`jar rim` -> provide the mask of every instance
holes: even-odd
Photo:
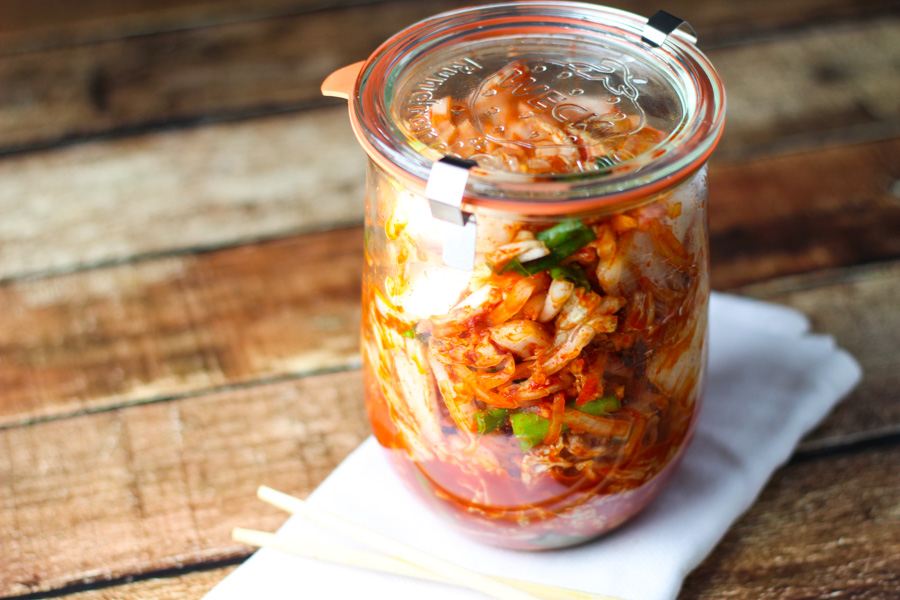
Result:
[[[616,177],[586,173],[574,177],[570,174],[539,176],[507,173],[475,167],[470,172],[463,203],[469,211],[483,209],[535,214],[576,213],[601,207],[634,204],[680,184],[703,166],[719,140],[724,125],[725,99],[722,81],[711,64],[687,36],[675,31],[656,47],[642,38],[648,19],[628,12],[580,2],[541,1],[493,4],[445,12],[415,23],[386,40],[363,64],[350,98],[350,117],[354,132],[370,159],[413,190],[424,190],[433,162],[443,157],[438,152],[412,148],[392,116],[392,83],[414,63],[441,48],[462,44],[476,36],[481,40],[513,35],[577,35],[627,45],[634,55],[655,69],[672,74],[687,115],[658,155],[639,168]]]

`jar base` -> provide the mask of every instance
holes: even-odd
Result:
[[[680,463],[688,440],[681,449],[663,469],[643,485],[633,489],[610,493],[598,493],[584,500],[584,493],[578,502],[570,502],[568,506],[542,507],[530,506],[514,510],[489,510],[470,504],[465,505],[436,485],[426,474],[423,468],[411,460],[404,450],[383,448],[390,462],[404,484],[420,502],[427,506],[456,531],[477,542],[504,549],[534,551],[549,550],[573,547],[595,541],[623,525],[645,510],[664,488]]]

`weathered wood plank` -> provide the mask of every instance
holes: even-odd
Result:
[[[305,496],[365,433],[354,371],[257,386],[260,378],[277,378],[354,364],[356,347],[357,278],[348,277],[360,254],[358,229],[287,240],[191,256],[158,259],[36,281],[11,281],[0,287],[0,404],[30,418],[101,409],[97,414],[0,430],[0,557],[0,596],[238,556],[245,551],[226,539],[232,524],[270,528],[282,520],[251,498],[260,479]],[[319,112],[295,130],[300,114],[90,145],[0,161],[0,279],[271,237],[359,221],[362,160],[353,177],[333,178],[319,141],[330,130],[343,138],[330,152],[359,157],[341,109],[334,109],[333,130]],[[897,257],[898,140],[832,149],[819,147],[828,137],[872,138],[897,132],[896,79],[881,72],[897,60],[880,49],[898,34],[869,24],[871,41],[802,31],[793,50],[807,55],[799,61],[767,44],[716,50],[730,93],[729,132],[713,171],[714,283],[729,287],[788,273]],[[789,466],[686,588],[684,598],[889,597],[899,585],[897,562],[897,452],[891,447]],[[740,288],[753,295],[799,306],[861,360],[867,372],[863,384],[803,446],[839,446],[853,435],[893,430],[900,424],[895,357],[900,326],[895,313],[900,267],[894,263],[821,279],[818,275]],[[75,118],[98,128],[40,138],[46,140],[165,123],[283,110],[307,102],[290,95],[247,94],[236,102],[206,100],[195,88],[178,95],[175,60],[163,65],[125,53],[140,81],[121,88],[110,84],[95,57],[78,55],[99,68],[85,99],[71,95],[73,103],[94,102],[96,114],[80,113]],[[217,571],[86,592],[84,598],[201,597]],[[719,17],[733,6],[768,6],[773,21],[746,19],[743,33],[789,24],[792,7],[819,10],[814,0],[774,3],[710,3],[710,15]],[[160,102],[118,99],[110,90],[137,94],[157,84],[171,92],[167,116],[159,117]],[[309,281],[316,259],[344,265],[327,283]],[[187,76],[212,81],[213,60],[188,64]],[[224,387],[219,393],[112,410],[115,406],[203,392]],[[809,145],[816,151],[776,159],[750,157]],[[744,72],[771,82],[771,97],[761,95]],[[309,170],[293,170],[283,159],[296,153],[311,164]],[[148,111],[123,125],[113,108],[131,119],[131,102]],[[721,43],[730,29],[727,18],[711,33]],[[217,39],[224,45],[242,39],[235,27]],[[216,45],[198,42],[185,48],[216,54]],[[30,92],[14,80],[0,96]],[[834,0],[828,10],[853,12],[851,3]],[[246,432],[247,415],[259,417],[259,431]],[[65,98],[52,105],[66,127]],[[263,69],[265,56],[259,54],[243,68]],[[337,422],[333,411],[352,417],[350,429]],[[857,72],[871,58],[879,74]],[[152,36],[162,49],[176,37]],[[211,95],[235,91],[210,85]],[[251,88],[265,77],[244,77]],[[19,184],[2,200],[8,181]]]
[[[707,561],[688,578],[679,599],[726,598],[757,600],[783,600],[817,597],[850,598],[861,600],[882,600],[890,598],[900,584],[896,559],[900,544],[896,534],[897,487],[890,484],[896,479],[897,452],[871,452],[839,459],[835,471],[827,461],[790,466],[777,473],[757,503],[734,527]],[[199,598],[234,568],[207,571],[164,580],[156,580],[72,596],[74,600],[110,600]],[[856,495],[847,497],[839,491],[858,482],[866,486],[861,503]],[[881,474],[871,466],[872,462],[884,464]],[[862,463],[866,473],[855,470]]]
[[[64,597],[71,600],[198,600],[236,568],[232,566],[218,569],[189,572],[183,575],[178,576],[154,578],[116,586],[107,587],[69,594]]]
[[[897,136],[900,131],[900,80],[895,76],[900,62],[900,19],[888,18],[865,25],[804,30],[783,40],[719,49],[707,53],[725,82],[727,101],[726,129],[718,151],[718,160],[733,159],[764,152],[818,148],[824,140],[833,138],[844,142]]]
[[[897,507],[900,498],[896,482],[900,453],[895,448],[856,453],[830,460],[809,461],[790,465],[778,472],[749,512],[739,520],[709,558],[687,580],[679,599],[727,598],[761,600],[783,600],[816,597],[853,598],[861,600],[882,600],[891,597],[899,585],[897,557],[900,553],[900,538],[897,534]],[[109,600],[198,598],[229,573],[230,568],[220,571],[207,571],[164,580],[155,580],[74,595],[72,600]]]
[[[233,0],[110,0],[81,0],[77,3],[54,0],[27,0],[0,2],[0,54],[20,53],[42,48],[93,42],[178,30],[212,26],[269,17],[307,12],[325,7],[358,4],[360,0]]]
[[[292,110],[320,102],[319,83],[333,70],[366,57],[379,43],[404,26],[439,11],[469,4],[458,0],[441,0],[435,3],[389,2],[147,36],[0,57],[0,151],[27,148],[114,131],[128,131],[170,123],[181,123]],[[900,22],[889,18],[848,27],[813,28],[798,34],[740,47],[712,49],[708,53],[725,78],[732,107],[721,153],[739,155],[747,140],[762,148],[780,139],[857,128],[862,137],[871,137],[889,127],[896,132],[900,111],[896,70]],[[770,18],[796,20],[822,10],[846,10],[850,2],[822,9],[816,2],[801,2],[799,13],[793,14],[795,3],[703,3],[701,8],[683,7],[727,32],[726,23],[767,23]],[[648,1],[634,7],[649,15],[658,8]],[[771,12],[755,11],[764,4]]]
[[[10,496],[1,503],[16,515],[0,523],[12,523],[16,533],[1,532],[9,547],[0,549],[15,567],[11,591],[45,589],[93,578],[107,578],[189,562],[234,555],[242,550],[227,545],[227,528],[236,524],[273,527],[279,517],[258,524],[260,509],[250,498],[254,484],[263,480],[305,495],[365,433],[356,374],[350,372],[119,410],[4,430],[3,475]],[[818,325],[836,333],[843,344],[849,340],[873,356],[857,354],[865,366],[897,340],[896,316],[892,308],[900,275],[900,265],[887,270],[877,268],[867,277],[842,278],[836,286],[786,285],[786,290],[756,290],[758,296],[784,300],[809,311]],[[873,404],[889,411],[896,403],[896,387],[889,368],[870,371],[855,398],[867,387]],[[48,569],[44,556],[60,556],[60,549],[83,562],[67,566],[55,560]],[[879,569],[877,556],[852,568]],[[871,488],[850,479],[848,489],[868,493]],[[86,536],[94,540],[120,540],[118,545],[81,542]],[[850,574],[839,569],[830,571],[839,584]],[[842,481],[832,475],[816,475],[811,481]],[[43,531],[51,514],[56,519],[53,531]],[[847,490],[838,489],[835,497],[846,501]],[[254,416],[254,427],[246,429],[247,414]],[[883,415],[875,420],[880,427],[892,417]],[[846,405],[860,410],[860,402],[852,398]],[[845,334],[859,327],[855,342]],[[841,523],[841,519],[823,518],[819,521]],[[872,481],[885,481],[880,471]],[[67,518],[60,530],[59,514]],[[72,532],[60,539],[59,532]]]
[[[32,592],[236,556],[247,550],[229,541],[230,528],[239,525],[273,530],[285,517],[255,500],[254,489],[261,481],[305,497],[366,434],[359,381],[341,375],[328,375],[220,394],[140,406],[0,431],[5,452],[0,454],[0,475],[8,484],[0,490],[0,547],[6,562],[0,577],[0,594]],[[711,597],[761,575],[776,585],[801,585],[828,591],[864,583],[879,591],[888,585],[900,542],[891,523],[896,521],[898,450],[893,447],[863,451],[825,460],[802,461],[783,470],[755,508],[687,588],[702,597]],[[812,579],[804,569],[813,568],[826,575]]]
[[[802,311],[810,317],[813,330],[833,335],[837,343],[851,353],[863,367],[864,375],[862,382],[808,438],[800,447],[806,451],[839,446],[854,437],[864,438],[886,433],[900,434],[900,373],[897,368],[900,349],[900,313],[897,302],[900,297],[900,263],[886,264],[818,275],[780,279],[744,288],[739,291],[757,298],[789,305]]]
[[[104,0],[82,0],[77,6],[56,0],[31,0],[27,2],[0,2],[0,54],[29,51],[40,48],[94,42],[185,29],[214,26],[269,17],[288,16],[311,11],[365,3],[365,0],[230,0],[122,0],[115,2]],[[752,4],[722,3],[711,0],[674,0],[667,6],[671,12],[690,20],[703,39],[710,37],[732,40],[737,36],[745,36],[762,31],[836,19],[861,18],[890,10],[895,5],[888,0],[805,0],[786,3],[775,0],[761,0]],[[648,16],[658,8],[651,0],[626,0],[618,4],[620,8]],[[486,0],[475,0],[469,4],[485,4]]]
[[[91,144],[0,160],[0,279],[128,259],[142,255],[235,244],[258,239],[363,222],[365,159],[351,132],[345,109],[336,107],[287,116],[272,117]]]
[[[136,256],[221,246],[362,221],[365,157],[354,140],[342,106],[300,113],[89,144],[0,160],[0,280],[131,259]],[[788,156],[766,157],[734,163],[712,163],[711,218],[714,254],[728,256],[727,269],[714,272],[718,285],[733,286],[763,278],[830,266],[897,257],[897,225],[900,208],[892,182],[900,178],[900,138],[885,141],[829,148]]]
[[[806,598],[830,598],[864,600],[882,600],[895,597],[900,585],[900,491],[897,475],[900,470],[900,450],[896,446],[791,465],[777,473],[756,504],[730,531],[708,560],[687,579],[680,599],[782,600]]]
[[[900,180],[900,138],[866,144],[829,147],[815,151],[784,156],[772,156],[736,163],[713,164],[710,178],[710,222],[713,283],[720,288],[727,288],[774,277],[831,267],[853,265],[900,256],[900,198],[895,182]]]
[[[896,535],[897,487],[890,484],[896,471],[879,473],[872,463],[885,463],[884,469],[897,464],[896,452],[873,451],[840,459],[834,473],[828,461],[789,466],[776,475],[757,503],[735,526],[707,561],[688,578],[680,599],[725,598],[761,600],[784,600],[814,597],[852,598],[862,600],[883,600],[892,596],[898,586],[896,556],[900,549]],[[199,598],[235,568],[230,567],[73,594],[71,600],[173,600],[185,598]],[[865,491],[848,497],[840,492],[859,482],[866,486]],[[865,472],[855,469],[860,464]]]
[[[348,10],[335,10],[142,37],[0,57],[0,148],[20,147],[120,129],[172,122],[188,122],[217,115],[223,117],[281,111],[323,102],[319,87],[325,76],[334,70],[368,56],[377,45],[400,28],[434,12],[435,7],[425,3],[375,3]],[[461,3],[442,0],[440,7],[455,7]]]
[[[237,525],[272,530],[282,523],[285,515],[255,499],[255,487],[264,482],[305,498],[367,434],[359,377],[332,374],[169,402],[156,403],[0,431],[0,550],[5,566],[0,572],[0,596],[20,594],[94,580],[102,580],[242,554],[248,550],[230,540],[230,530]]]
[[[358,330],[363,232],[356,228],[186,257],[176,257],[83,272],[49,279],[26,281],[0,287],[0,425],[192,393],[207,389],[358,365]]]
[[[78,272],[57,277],[10,282],[0,287],[0,390],[0,424],[10,424],[193,393],[214,388],[305,374],[323,369],[346,368],[357,364],[358,327],[362,232],[357,227],[187,256],[171,257]],[[849,348],[870,360],[878,361],[877,348],[889,347],[897,328],[894,304],[900,273],[894,265],[868,279],[809,291],[809,314],[829,314],[821,331],[856,331],[856,311],[827,312],[836,295],[845,295],[847,305],[875,316],[858,334],[882,341],[880,345],[848,339]],[[748,258],[739,253],[721,253],[713,246],[713,284],[720,288],[747,279]],[[878,407],[879,397],[896,397],[889,367],[884,367],[885,382],[873,388],[859,401]],[[786,251],[779,256],[777,248],[754,259],[781,258],[769,275],[798,270]],[[867,430],[885,416],[879,408],[861,422],[853,421],[845,432]],[[767,221],[746,230],[764,236]],[[803,215],[818,204],[791,208]],[[851,206],[850,216],[868,213]],[[866,304],[855,304],[852,299],[865,295]],[[819,240],[825,249],[833,247],[827,240]],[[757,207],[744,205],[744,215]],[[730,231],[714,225],[713,231]]]

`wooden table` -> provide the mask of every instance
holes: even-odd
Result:
[[[275,529],[284,517],[253,498],[261,482],[305,497],[367,434],[359,377],[358,331],[364,160],[347,123],[345,107],[319,97],[319,82],[334,68],[362,59],[385,37],[416,19],[467,3],[449,1],[175,0],[66,3],[36,0],[0,5],[0,598],[199,598],[252,551],[229,540],[232,526]],[[900,180],[900,3],[880,0],[732,1],[676,0],[663,7],[691,21],[729,90],[726,134],[711,164],[713,287],[794,306],[856,356],[865,369],[865,380],[801,446],[705,563],[687,581],[682,599],[897,598],[900,582]],[[661,5],[634,0],[616,5],[648,16]]]

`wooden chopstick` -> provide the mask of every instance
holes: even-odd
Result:
[[[444,583],[455,583],[448,578],[404,561],[380,554],[325,544],[280,537],[271,533],[242,528],[235,528],[232,533],[233,539],[238,542],[259,547],[266,547],[301,556],[381,572]],[[613,597],[507,578],[495,577],[497,580],[548,600],[622,600]]]
[[[475,572],[392,539],[352,523],[308,504],[299,499],[265,486],[259,486],[257,496],[263,501],[293,514],[300,514],[350,538],[402,560],[415,564],[428,571],[447,578],[457,585],[477,590],[492,597],[505,600],[536,600],[537,596],[482,574]]]

